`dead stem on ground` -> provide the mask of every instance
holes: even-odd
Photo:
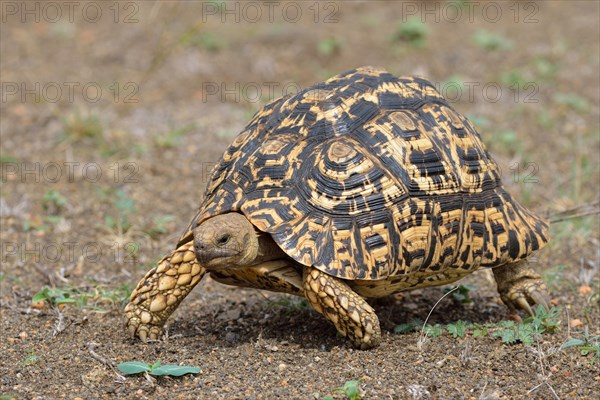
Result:
[[[556,400],[560,400],[560,399],[556,392],[549,382],[552,376],[552,373],[547,373],[544,363],[546,361],[547,355],[541,348],[538,337],[536,337],[537,350],[532,348],[534,352],[538,356],[540,371],[542,371],[538,374],[538,378],[541,382],[537,385],[530,389],[526,394],[530,394],[532,393],[541,387],[545,385],[549,389],[553,396]]]

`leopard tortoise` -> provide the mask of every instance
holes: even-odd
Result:
[[[139,283],[125,309],[128,333],[145,341],[158,339],[169,316],[205,274],[222,283],[302,296],[358,348],[365,349],[379,344],[381,336],[378,317],[364,298],[376,298],[404,290],[452,283],[481,267],[492,268],[501,298],[511,309],[520,308],[531,314],[534,303],[549,308],[549,297],[541,277],[528,266],[527,257],[547,243],[547,223],[520,205],[502,187],[497,164],[489,155],[473,125],[449,105],[430,82],[419,78],[394,76],[380,68],[362,67],[333,77],[299,92],[273,101],[260,110],[229,147],[213,171],[200,209],[172,252],[151,269]]]

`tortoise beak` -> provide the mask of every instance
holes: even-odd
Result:
[[[210,262],[220,258],[231,257],[239,254],[239,252],[233,249],[224,247],[215,247],[204,241],[200,240],[196,240],[194,244],[194,250],[198,261],[201,265],[205,267],[209,266]]]

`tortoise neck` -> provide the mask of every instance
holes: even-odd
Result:
[[[257,234],[259,249],[256,257],[252,263],[253,265],[262,263],[268,261],[286,258],[288,257],[286,253],[279,247],[273,239],[270,234],[262,232],[258,232]]]

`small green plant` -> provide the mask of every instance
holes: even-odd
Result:
[[[412,17],[407,20],[399,25],[399,27],[393,37],[394,41],[399,41],[406,42],[410,44],[415,47],[423,47],[425,43],[427,34],[428,34],[428,29],[425,23],[421,21],[419,17]]]
[[[467,331],[468,326],[466,322],[461,320],[456,321],[456,322],[446,325],[446,330],[451,334],[453,338],[464,337]]]
[[[394,328],[394,333],[403,334],[420,331],[422,328],[423,330],[423,334],[428,337],[436,337],[441,336],[444,332],[444,327],[439,324],[432,325],[427,323],[423,328],[423,321],[416,319],[409,322],[397,325]]]
[[[54,225],[59,223],[65,219],[61,216],[57,215],[49,215],[45,216],[35,215],[27,215],[24,219],[22,224],[22,228],[24,232],[34,231],[39,232],[46,232],[52,230]]]
[[[586,356],[592,353],[594,354],[591,359],[592,364],[599,360],[600,360],[600,335],[589,337],[589,329],[586,325],[582,338],[569,338],[566,342],[562,344],[560,348],[564,349],[572,347],[577,347],[579,351],[582,356]]]
[[[72,24],[61,21],[59,23],[53,24],[50,31],[54,36],[60,39],[72,39],[75,35],[75,29]]]
[[[504,152],[512,154],[522,154],[524,149],[521,140],[519,140],[518,133],[514,130],[509,129],[505,130],[501,130],[495,133],[494,134],[495,142],[492,144],[493,148],[496,148]]]
[[[209,52],[219,52],[225,45],[222,38],[210,32],[201,32],[201,26],[195,26],[182,34],[179,38],[179,43],[186,47],[194,47],[203,49]]]
[[[426,324],[423,328],[423,335],[429,337],[437,337],[447,332],[454,338],[464,337],[470,334],[474,337],[482,337],[490,335],[501,339],[504,344],[513,344],[519,342],[530,345],[535,341],[535,338],[545,332],[552,333],[558,330],[560,322],[558,319],[560,315],[559,311],[555,307],[547,311],[540,305],[535,311],[535,315],[526,319],[521,323],[517,323],[513,321],[502,321],[498,323],[479,324],[471,323],[460,320],[443,326],[439,324],[432,325]],[[418,331],[423,322],[415,320],[410,322],[397,325],[394,329],[395,333],[403,334]]]
[[[497,337],[501,339],[504,344],[514,344],[520,342],[524,344],[530,345],[534,343],[535,330],[532,325],[526,324],[518,324],[513,321],[502,321],[498,323],[498,328],[492,332],[492,337]]]
[[[469,293],[475,288],[471,285],[462,285],[462,284],[458,286],[458,288],[452,291],[451,296],[453,300],[459,303],[465,304],[470,303],[473,301],[469,296]],[[448,293],[452,289],[445,289],[443,293]]]
[[[478,46],[486,50],[492,51],[499,50],[510,50],[513,46],[512,41],[498,34],[494,33],[484,30],[478,30],[473,36],[473,42]]]
[[[523,324],[532,324],[534,327],[537,333],[541,334],[545,332],[553,333],[557,331],[559,327],[560,323],[559,316],[560,318],[560,313],[558,309],[554,307],[550,308],[547,312],[542,306],[538,306],[534,312],[534,316],[529,317],[523,321]]]
[[[175,220],[175,216],[168,214],[165,215],[155,216],[152,221],[151,226],[144,230],[152,239],[157,239],[161,235],[168,232],[167,225]]]
[[[534,61],[534,66],[537,74],[540,78],[545,79],[551,79],[555,76],[559,69],[558,64],[546,58],[542,57],[537,57]]]
[[[15,157],[10,155],[4,154],[0,154],[0,164],[11,163],[17,163],[19,162],[18,158]]]
[[[533,344],[535,338],[545,332],[553,333],[558,329],[560,322],[558,319],[559,315],[559,311],[554,307],[547,311],[541,306],[538,306],[534,312],[534,316],[527,318],[523,322],[518,324],[513,321],[502,321],[498,324],[499,328],[492,332],[492,336],[501,338],[502,342],[506,344],[513,344],[519,342],[529,345]]]
[[[291,315],[295,314],[300,311],[306,309],[308,306],[308,301],[304,298],[288,296],[284,296],[282,297],[278,297],[274,300],[269,300],[267,303],[267,307],[274,309],[283,309],[283,315]]]
[[[113,205],[117,208],[118,212],[117,219],[110,215],[105,215],[105,222],[107,226],[111,229],[116,230],[121,230],[122,232],[126,232],[132,227],[129,221],[129,217],[135,212],[135,204],[133,200],[121,189],[116,192],[117,198],[113,201]]]
[[[417,319],[413,319],[412,321],[400,324],[395,326],[394,329],[394,333],[400,334],[404,334],[417,331],[422,325],[423,321]]]
[[[541,127],[545,129],[550,129],[554,127],[555,122],[552,117],[551,113],[547,110],[543,109],[538,112],[537,117],[537,121],[540,126]]]
[[[454,74],[448,77],[446,80],[441,83],[439,90],[442,95],[450,102],[456,101],[460,101],[462,96],[465,91],[465,78],[459,75]]]
[[[81,294],[76,288],[53,288],[46,286],[32,297],[32,303],[37,303],[43,301],[47,302],[50,306],[54,307],[66,304],[76,304],[81,307],[87,303],[87,299],[81,295]]]
[[[67,116],[63,121],[63,130],[59,137],[64,140],[77,141],[87,138],[99,140],[102,138],[103,130],[100,120],[96,115],[84,113],[76,112]]]
[[[345,382],[343,386],[334,389],[334,391],[345,395],[347,399],[352,400],[361,400],[360,389],[360,379],[358,380],[352,380]],[[333,396],[328,395],[323,398],[325,400],[333,400]]]
[[[25,366],[33,364],[39,361],[40,361],[40,356],[36,355],[33,351],[31,352],[30,352],[22,362],[22,365]]]
[[[93,289],[96,291],[92,295],[91,300],[96,304],[108,303],[116,306],[124,305],[129,298],[131,294],[132,290],[132,283],[123,283],[115,288],[111,287],[97,286]]]
[[[117,368],[123,373],[127,375],[132,375],[142,373],[148,373],[155,376],[181,376],[187,374],[197,374],[200,372],[200,368],[196,367],[173,365],[161,365],[160,361],[153,364],[149,364],[144,362],[133,361],[131,362],[124,362],[117,365]]]
[[[322,55],[326,56],[330,56],[337,53],[341,50],[341,43],[335,38],[329,38],[321,40],[318,44],[318,52]]]
[[[428,324],[424,327],[423,334],[428,337],[433,337],[433,338],[441,336],[444,332],[444,331],[443,327],[439,324],[432,325]]]
[[[68,203],[67,199],[62,195],[58,192],[50,188],[44,195],[42,199],[42,208],[50,214],[55,215],[59,213]]]
[[[493,126],[490,120],[486,117],[482,115],[467,115],[468,120],[472,122],[477,128],[479,130],[484,130],[489,128]]]
[[[0,396],[0,400],[15,400],[17,399],[16,395],[8,394],[1,394]]]
[[[110,288],[99,285],[88,290],[72,287],[57,287],[53,288],[46,286],[44,287],[32,297],[32,303],[46,302],[50,307],[60,307],[61,305],[72,304],[79,308],[87,308],[95,310],[102,310],[102,305],[109,304],[121,306],[128,298],[131,292],[130,284],[123,284],[115,288]]]
[[[195,129],[195,124],[190,124],[183,127],[175,129],[172,129],[163,135],[156,136],[154,141],[157,147],[164,148],[164,149],[171,148],[175,148],[179,145],[181,141],[181,137],[186,134]]]
[[[485,325],[475,328],[472,333],[473,337],[483,337],[487,335],[488,335],[488,326],[486,325]]]
[[[553,99],[556,103],[564,105],[572,109],[577,112],[584,113],[589,111],[591,107],[587,99],[581,96],[574,94],[557,93],[559,94],[554,95]]]
[[[513,88],[523,89],[525,85],[526,85],[528,81],[526,77],[519,71],[515,70],[512,70],[501,74],[499,79],[500,83],[506,86]]]

